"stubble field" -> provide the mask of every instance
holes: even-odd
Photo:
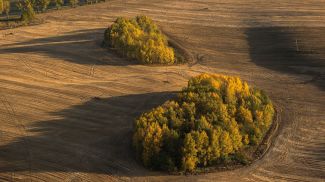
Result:
[[[173,1],[136,0],[124,1],[115,0],[103,3],[41,14],[39,17],[45,20],[44,24],[0,31],[0,181],[282,181],[324,181],[325,176],[325,2],[319,0],[292,1],[288,0],[263,1],[245,0],[195,0]],[[135,117],[174,96],[176,92],[186,85],[188,79],[203,72],[225,74],[239,76],[253,85],[266,91],[277,107],[279,127],[265,156],[248,167],[238,169],[191,176],[180,176],[146,170],[135,161],[131,148],[132,127]],[[193,59],[191,63],[185,65],[165,66],[146,66],[133,64],[100,47],[104,30],[109,25],[119,16],[131,17],[140,14],[148,15],[153,18],[170,38],[189,52]]]

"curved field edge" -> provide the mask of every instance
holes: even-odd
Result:
[[[174,47],[175,53],[179,54],[186,60],[182,63],[176,63],[172,65],[187,64],[194,64],[194,59],[192,54],[180,43],[169,33],[167,33],[163,31],[163,34],[166,35],[168,42],[169,46],[170,45],[173,49]]]

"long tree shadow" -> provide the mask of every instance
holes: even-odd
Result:
[[[148,175],[149,172],[136,162],[132,151],[131,142],[134,119],[138,117],[141,113],[161,104],[167,100],[173,98],[176,93],[172,92],[162,92],[158,93],[153,93],[121,96],[106,98],[94,98],[81,105],[77,105],[52,114],[56,119],[45,121],[38,121],[30,126],[27,126],[29,135],[17,138],[16,140],[6,145],[0,146],[0,172],[14,172],[18,171],[35,172],[85,172],[106,174],[118,176]]]
[[[74,31],[58,36],[43,38],[33,39],[28,41],[10,44],[3,44],[0,49],[0,53],[10,54],[15,53],[40,53],[55,58],[63,59],[64,60],[79,64],[102,65],[112,65],[121,66],[131,64],[135,64],[131,62],[118,56],[113,52],[101,47],[102,42],[104,34],[104,29],[88,29],[86,30]]]
[[[275,27],[271,25],[267,27],[248,28],[245,32],[247,37],[249,47],[249,51],[251,59],[256,65],[281,72],[302,76],[309,76],[309,79],[304,78],[299,84],[303,84],[312,83],[324,91],[325,87],[325,38],[325,28],[316,27],[312,28],[297,27],[293,28],[287,27]]]

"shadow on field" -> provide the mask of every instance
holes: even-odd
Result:
[[[148,171],[135,161],[131,146],[132,130],[135,118],[139,117],[141,113],[161,104],[174,97],[176,93],[172,92],[161,92],[159,93],[153,93],[121,96],[106,98],[94,98],[84,103],[52,114],[55,119],[46,121],[38,121],[27,128],[29,136],[21,137],[10,143],[0,147],[0,172],[13,172],[17,171],[36,172],[57,172],[86,172],[122,176],[131,176],[148,175]]]
[[[83,30],[71,32],[60,36],[50,37],[45,38],[33,39],[28,41],[10,44],[3,45],[0,49],[0,54],[3,53],[7,54],[16,53],[40,53],[55,58],[63,59],[64,60],[79,64],[100,65],[105,65],[122,66],[132,64],[136,64],[124,59],[119,57],[113,52],[101,47],[102,42],[104,34],[104,29],[92,29],[88,30]],[[10,35],[15,37],[15,34]]]
[[[311,83],[319,87],[320,89],[325,90],[325,40],[325,28],[319,28],[297,27],[293,28],[285,27],[277,27],[270,26],[266,27],[248,28],[245,32],[248,41],[250,57],[255,64],[266,68],[286,73],[302,76],[310,76],[306,79],[301,77],[302,81],[298,84],[304,84]]]

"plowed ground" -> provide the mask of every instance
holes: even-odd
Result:
[[[203,0],[165,1],[143,0],[114,1],[59,11],[53,11],[40,15],[47,22],[39,25],[0,31],[0,181],[197,181],[325,181],[325,33],[325,2],[320,0],[293,1],[289,0],[262,1],[248,0]],[[265,90],[277,106],[279,115],[279,127],[275,139],[266,155],[251,166],[230,171],[217,172],[192,176],[171,176],[164,173],[148,171],[135,161],[130,147],[133,121],[141,113],[173,97],[175,92],[181,89],[189,78],[203,72],[219,73],[239,76],[253,85]],[[104,29],[118,16],[133,16],[143,14],[151,16],[167,34],[185,48],[193,57],[193,63],[174,66],[145,66],[133,64],[100,47]]]

